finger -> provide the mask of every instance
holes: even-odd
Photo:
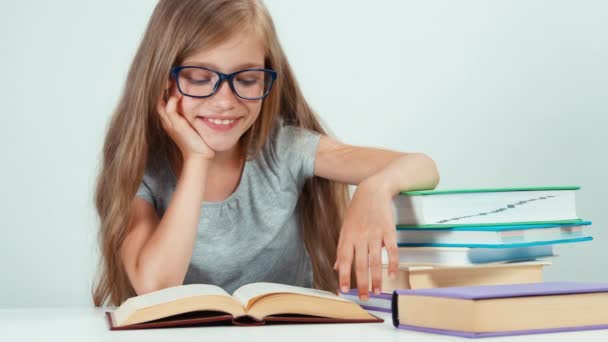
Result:
[[[395,279],[398,270],[399,264],[399,258],[398,247],[396,241],[396,231],[393,230],[385,234],[384,239],[384,243],[388,256],[388,271],[390,279]]]
[[[161,119],[166,119],[166,114],[165,109],[166,103],[162,96],[160,96],[157,102],[156,109]]]
[[[340,251],[342,247],[343,242],[342,241],[342,234],[340,234],[340,235],[337,247],[336,260],[333,266],[333,269],[337,271],[338,271],[339,261],[339,255],[338,251]]]
[[[177,108],[177,100],[175,97],[171,96],[167,102],[167,104],[165,108],[165,112],[166,114],[168,119],[170,120],[172,124],[175,124],[175,120],[179,120],[179,116],[176,112]]]
[[[355,251],[355,268],[357,284],[360,299],[366,301],[369,297],[369,261],[368,246],[366,242],[356,246]]]
[[[354,246],[350,243],[344,243],[338,251],[338,258],[337,262],[339,275],[339,280],[340,288],[342,292],[348,292],[350,289],[350,278],[352,261],[354,250],[353,252]]]
[[[382,286],[382,268],[381,257],[382,243],[380,239],[376,239],[369,242],[369,261],[371,277],[372,287],[374,294],[380,294]]]

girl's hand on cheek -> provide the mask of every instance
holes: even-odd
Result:
[[[166,104],[162,97],[160,98],[157,106],[157,110],[161,119],[161,123],[163,128],[172,139],[178,146],[182,154],[184,160],[191,158],[201,158],[210,160],[214,158],[215,152],[205,143],[203,139],[198,133],[182,115],[177,112],[178,97],[172,95],[168,100]]]
[[[380,183],[375,181],[370,178],[360,184],[354,194],[350,205],[346,212],[340,235],[337,251],[337,259],[333,268],[339,272],[339,282],[342,293],[351,289],[350,283],[351,267],[354,261],[359,297],[364,300],[368,300],[370,285],[369,277],[371,272],[371,287],[375,293],[379,294],[382,288],[382,263],[381,256],[382,246],[386,247],[389,258],[388,269],[392,279],[398,268],[398,253],[396,241],[396,229],[392,204],[392,195],[382,187]]]

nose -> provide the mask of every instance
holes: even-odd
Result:
[[[235,105],[238,100],[232,90],[227,80],[224,80],[219,86],[216,92],[211,98],[219,109],[225,110],[230,109]]]

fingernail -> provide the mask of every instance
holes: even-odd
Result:
[[[375,288],[373,291],[375,295],[376,293],[376,295],[380,294],[380,289],[379,288]]]
[[[368,301],[369,299],[368,295],[362,295],[361,298],[362,301]]]
[[[342,286],[341,289],[342,292],[345,293],[349,292],[349,288],[346,286]]]

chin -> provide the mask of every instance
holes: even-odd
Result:
[[[207,142],[207,144],[213,151],[218,152],[225,152],[230,151],[234,148],[236,147],[237,143],[236,141],[232,142],[216,142],[210,141],[212,142]]]
[[[239,139],[234,140],[234,137],[226,136],[221,136],[209,135],[202,132],[203,131],[197,129],[197,133],[201,136],[207,146],[211,149],[216,152],[224,152],[232,150],[237,144]]]

